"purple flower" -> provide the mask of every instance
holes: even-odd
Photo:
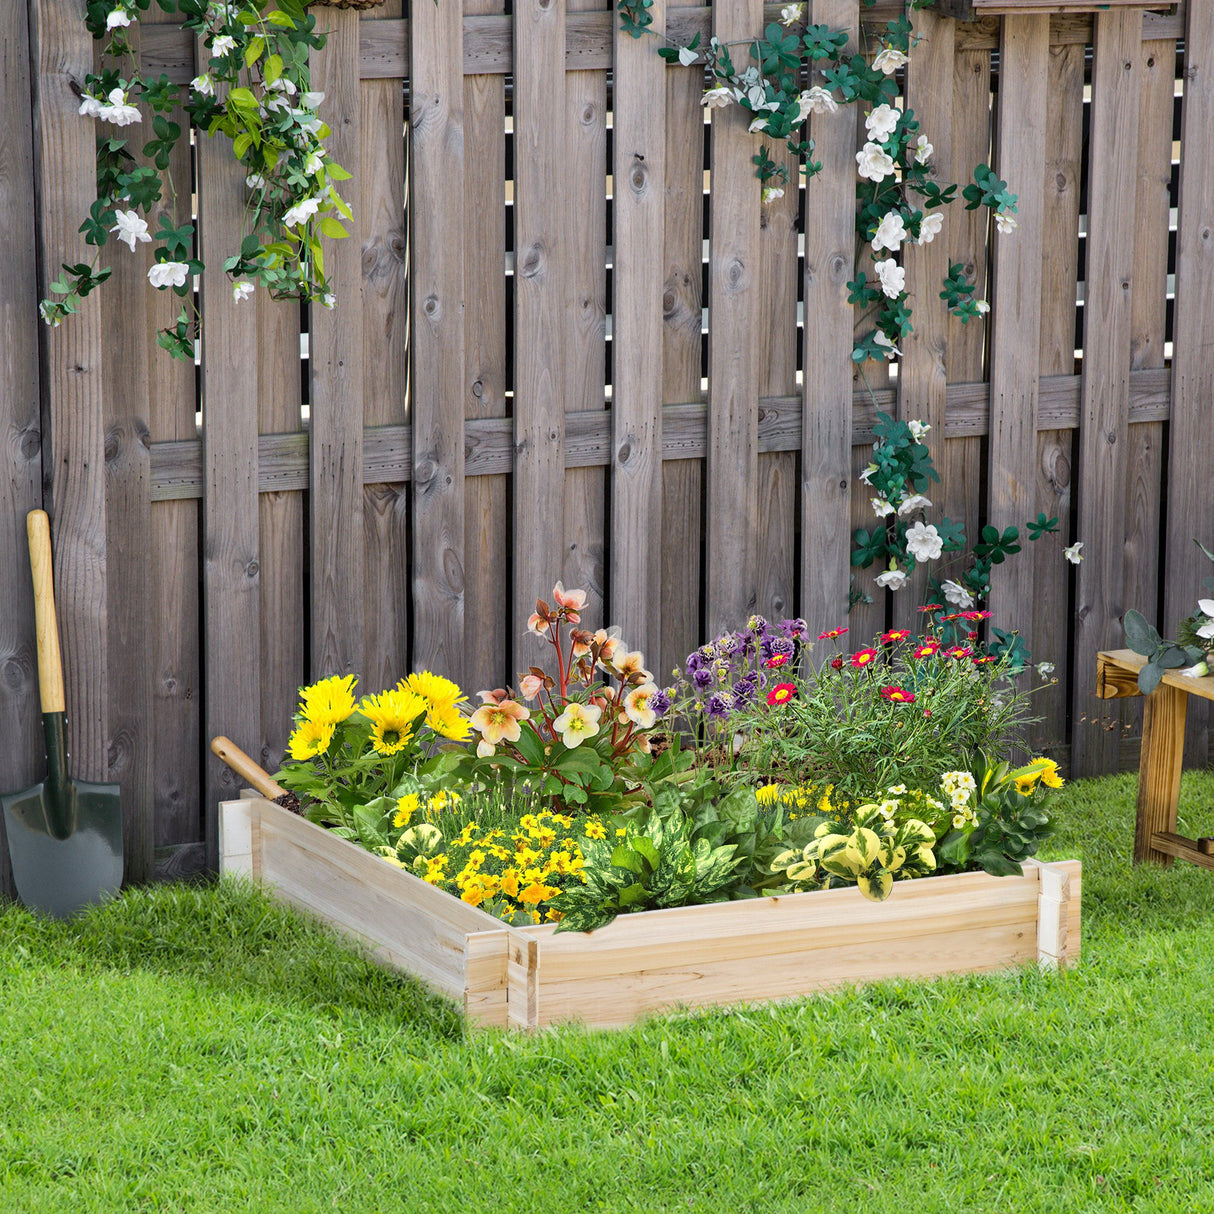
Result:
[[[773,635],[768,634],[763,640],[761,652],[762,660],[767,661],[778,654],[791,657],[794,651],[794,642],[785,636]]]
[[[722,720],[728,717],[734,706],[733,698],[728,691],[717,691],[709,698],[706,704],[706,712],[710,719],[717,720]]]
[[[758,676],[756,672],[752,672],[737,681],[733,689],[733,693],[735,705],[740,708],[745,707],[753,701],[758,683]]]
[[[737,655],[745,649],[745,639],[742,633],[731,632],[723,635],[718,642],[722,652],[731,655]]]
[[[686,660],[685,667],[689,676],[693,675],[704,667],[707,661],[701,649],[698,649],[690,654]]]
[[[766,633],[769,627],[768,621],[761,615],[756,614],[751,616],[747,623],[748,629],[757,636]]]
[[[692,682],[694,687],[699,691],[704,691],[715,685],[715,681],[711,670],[700,667],[695,670],[692,674]]]
[[[778,627],[783,634],[791,640],[797,640],[805,635],[807,628],[806,622],[800,618],[786,619],[779,622]]]
[[[649,698],[648,704],[658,717],[662,717],[670,710],[674,688],[665,688],[653,693]]]

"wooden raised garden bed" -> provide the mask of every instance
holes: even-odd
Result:
[[[377,959],[413,974],[461,1003],[472,1023],[530,1029],[570,1020],[596,1026],[623,1026],[662,1009],[787,998],[868,980],[986,971],[1035,962],[1050,965],[1075,962],[1079,955],[1081,866],[1078,861],[1026,864],[1023,876],[999,878],[974,873],[900,882],[883,904],[869,901],[852,888],[624,915],[594,933],[557,933],[552,925],[514,928],[267,800],[252,796],[220,806],[220,871],[247,876],[268,887],[276,898],[301,908],[366,945]]]

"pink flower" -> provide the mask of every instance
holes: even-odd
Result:
[[[495,746],[502,741],[517,742],[521,732],[521,722],[528,720],[530,716],[529,710],[512,700],[506,699],[496,703],[485,703],[473,713],[470,722],[473,729],[477,730],[485,742]]]
[[[914,703],[916,696],[912,693],[907,691],[899,686],[893,685],[883,686],[880,690],[880,694],[883,699],[889,702],[902,703]]]
[[[879,657],[878,650],[871,648],[866,648],[851,655],[851,666],[859,668],[863,668]]]
[[[544,681],[542,677],[530,674],[521,678],[520,687],[520,692],[524,700],[534,700],[543,686]]]
[[[555,585],[553,591],[553,597],[568,621],[575,624],[580,622],[579,612],[585,606],[587,599],[587,592],[583,590],[576,590],[566,591],[562,582],[558,581]]]

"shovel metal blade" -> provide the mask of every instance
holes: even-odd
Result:
[[[76,813],[74,827],[65,838],[56,838],[48,824],[48,794],[45,783],[1,798],[13,877],[19,897],[27,907],[63,919],[118,892],[123,878],[123,848],[119,785],[72,781]]]

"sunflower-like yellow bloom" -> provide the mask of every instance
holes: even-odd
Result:
[[[413,672],[398,684],[400,690],[409,690],[422,697],[434,708],[450,707],[467,700],[455,682],[429,671]]]
[[[419,696],[408,690],[392,689],[376,695],[364,697],[358,709],[372,724],[371,742],[377,753],[386,756],[394,754],[402,750],[413,737],[413,727],[417,720],[425,715],[427,708],[426,702]]]
[[[396,810],[393,820],[393,825],[397,828],[407,826],[420,805],[420,797],[416,792],[405,795],[398,799]]]
[[[454,704],[442,704],[431,707],[426,716],[426,723],[435,733],[454,741],[466,741],[471,735],[471,729],[468,721]]]
[[[302,761],[313,758],[325,752],[331,742],[335,725],[305,718],[290,736],[287,747],[288,753],[293,760]]]
[[[358,679],[353,675],[339,676],[335,675],[321,680],[300,690],[302,718],[322,726],[334,726],[346,720],[355,710],[354,688]]]

